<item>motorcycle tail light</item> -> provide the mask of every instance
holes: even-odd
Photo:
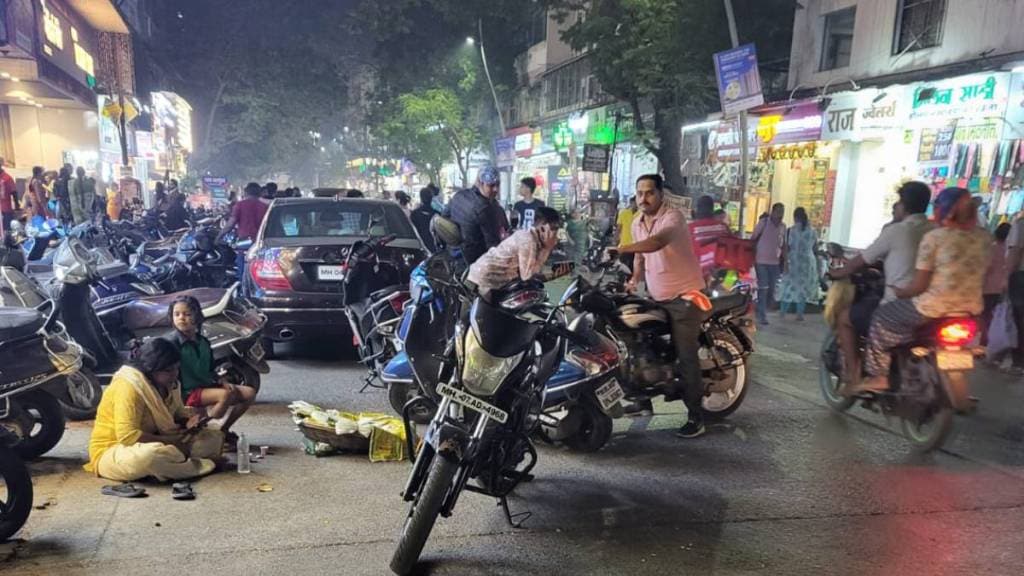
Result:
[[[288,291],[292,290],[291,284],[277,260],[273,258],[258,258],[250,263],[250,273],[254,283],[261,289],[269,291]]]
[[[958,319],[944,322],[939,326],[938,333],[938,339],[939,343],[945,346],[958,347],[964,346],[970,342],[975,338],[977,330],[977,325],[975,320],[971,319]]]
[[[408,301],[409,295],[406,293],[401,293],[391,298],[389,302],[393,310],[398,317],[403,315],[405,303]]]

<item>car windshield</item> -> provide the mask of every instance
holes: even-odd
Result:
[[[264,238],[297,238],[355,236],[380,236],[393,234],[400,238],[416,238],[415,234],[408,220],[397,205],[392,207],[373,204],[363,204],[328,202],[321,203],[305,203],[275,206],[269,213]]]

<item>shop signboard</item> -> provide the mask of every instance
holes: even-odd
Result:
[[[592,144],[584,144],[583,170],[590,172],[604,173],[608,171],[610,156],[610,147],[606,145]]]
[[[957,129],[957,123],[954,121],[945,126],[938,128],[926,128],[921,130],[921,136],[918,153],[918,162],[938,162],[947,160],[949,156]]]
[[[903,90],[893,90],[863,89],[858,91],[838,93],[830,96],[822,120],[821,140],[861,140],[875,138],[882,138],[891,130],[904,122],[907,112],[907,107],[901,103]]]
[[[821,138],[822,128],[822,115],[816,101],[805,101],[799,103],[777,106],[770,106],[759,108],[751,113],[757,118],[752,124],[757,136],[758,143],[775,145],[817,141]]]
[[[560,167],[553,166],[548,168],[548,177],[549,189],[548,204],[553,208],[560,211],[565,210],[568,204],[568,200],[571,187],[571,182],[572,178],[570,169],[564,166]]]
[[[932,123],[949,119],[1002,117],[1006,110],[1010,92],[1010,74],[1005,72],[990,72],[962,76],[929,83],[918,83],[906,87],[906,100],[910,105],[909,120],[916,125]]]
[[[214,202],[226,203],[228,199],[228,179],[224,177],[206,176],[202,178],[203,191],[210,194]]]
[[[714,54],[715,67],[722,111],[725,115],[732,115],[762,105],[764,101],[756,53],[755,44],[746,44],[733,49]]]
[[[494,142],[496,165],[501,168],[514,166],[516,157],[515,137],[506,137],[502,138],[496,138]]]

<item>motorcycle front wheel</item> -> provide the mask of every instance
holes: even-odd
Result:
[[[442,504],[458,469],[459,465],[441,455],[434,455],[426,481],[414,500],[400,536],[396,549],[390,562],[390,568],[396,575],[405,576],[413,571],[440,512]]]
[[[61,405],[55,397],[43,390],[38,389],[15,396],[11,401],[11,414],[6,418],[16,425],[18,438],[12,449],[24,460],[32,460],[41,456],[53,448],[61,439],[64,433],[66,421]]]
[[[32,480],[26,465],[11,449],[4,445],[0,444],[0,542],[5,541],[19,531],[28,519],[32,508],[33,494]]]
[[[70,403],[60,402],[65,415],[69,420],[76,421],[90,420],[95,418],[98,406],[102,396],[103,390],[99,380],[91,370],[84,368],[66,378],[66,386]]]

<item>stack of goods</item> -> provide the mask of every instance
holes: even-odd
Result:
[[[318,456],[322,456],[340,452],[369,453],[371,462],[392,461],[401,461],[405,456],[406,431],[401,419],[381,413],[352,413],[331,409],[327,410],[303,401],[297,401],[288,405],[294,420],[305,437],[304,444],[307,453]]]

